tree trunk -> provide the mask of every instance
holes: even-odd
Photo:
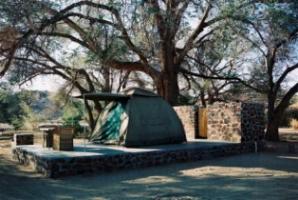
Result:
[[[155,83],[157,88],[158,94],[162,96],[166,101],[172,105],[172,106],[177,105],[178,101],[179,90],[178,81],[178,75],[176,72],[172,72],[168,73],[163,72],[155,81],[157,83]]]
[[[267,128],[266,132],[265,139],[269,141],[279,141],[279,121],[281,120],[273,119],[275,120],[268,121],[267,124]]]
[[[173,106],[177,105],[178,103],[179,88],[178,83],[178,75],[179,63],[178,66],[175,62],[176,60],[175,45],[173,42],[173,38],[172,38],[169,30],[167,30],[164,37],[162,42],[162,46],[160,54],[160,59],[161,69],[162,69],[159,75],[155,81],[155,82],[159,96],[160,95],[169,103]]]
[[[88,116],[88,120],[89,126],[91,130],[92,133],[95,128],[96,122],[96,121],[93,116],[92,109],[87,100],[84,100],[84,103],[87,110]]]
[[[275,104],[276,96],[273,92],[269,92],[268,96],[267,97],[268,106],[267,117],[267,127],[265,137],[266,140],[273,141],[279,141],[279,135],[278,131],[279,125],[281,118],[275,111]]]

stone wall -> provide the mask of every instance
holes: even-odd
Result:
[[[256,141],[259,142],[263,140],[265,127],[265,122],[264,105],[255,103],[217,103],[208,107],[208,139],[217,140],[221,140],[235,142],[247,143]]]
[[[54,158],[56,157],[37,156],[34,152],[30,152],[21,147],[16,147],[13,151],[13,156],[19,163],[30,166],[37,172],[42,173],[45,177],[55,178],[65,176],[76,175],[86,173],[103,172],[113,171],[123,169],[131,169],[148,167],[173,163],[187,162],[210,159],[225,156],[236,155],[236,154],[252,152],[254,151],[254,145],[246,145],[234,143],[228,143],[224,144],[207,146],[205,145],[200,145],[191,148],[169,149],[165,149],[146,152],[123,153],[118,155],[104,155],[86,156],[82,157],[78,156],[70,157],[62,157]]]
[[[241,142],[241,104],[239,103],[218,103],[208,107],[208,116],[207,131],[208,129],[207,135],[208,139],[213,140],[219,140],[237,142]]]
[[[38,172],[42,173],[48,177],[56,177],[80,174],[85,173],[113,171],[113,170],[139,168],[179,162],[195,161],[249,152],[254,152],[256,149],[255,142],[256,140],[258,145],[258,150],[262,150],[263,146],[264,128],[264,106],[260,104],[246,103],[219,103],[208,107],[208,129],[207,138],[211,140],[221,140],[234,142],[209,142],[213,145],[204,145],[192,146],[193,141],[188,144],[180,144],[178,145],[191,145],[185,148],[174,148],[156,149],[152,151],[138,152],[124,152],[120,154],[110,155],[100,155],[64,157],[57,157],[41,155],[36,154],[37,151],[29,151],[25,148],[20,146],[13,149],[14,158],[23,164],[30,165]],[[188,107],[183,106],[174,108],[184,124],[188,140],[196,138],[198,130],[198,108],[192,106]],[[200,140],[197,144],[204,144]]]
[[[179,117],[184,127],[187,140],[192,140],[196,138],[197,138],[198,134],[198,107],[196,106],[176,106],[178,107],[174,107],[174,109]]]
[[[264,136],[265,122],[264,105],[256,103],[215,103],[207,108],[208,117],[207,122],[207,139],[212,140],[218,140],[236,142],[241,143],[246,142],[262,141]],[[182,122],[184,126],[188,141],[199,137],[199,121],[198,112],[199,108],[194,106],[181,106],[179,107],[175,107],[175,109]]]
[[[254,140],[259,142],[264,140],[265,132],[265,108],[263,104],[253,103],[242,103],[241,106],[241,126],[242,138],[241,142],[249,142]]]

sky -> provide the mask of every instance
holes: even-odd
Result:
[[[32,80],[34,81],[29,82],[24,85],[20,87],[20,89],[37,90],[42,91],[46,91],[55,92],[62,86],[65,81],[61,78],[57,76],[39,76],[36,78]]]

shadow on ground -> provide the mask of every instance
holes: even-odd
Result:
[[[144,169],[120,171],[106,174],[96,174],[62,178],[64,179],[49,179],[43,178],[31,172],[20,171],[15,163],[0,155],[0,199],[112,199],[263,199],[296,199],[298,195],[298,156],[292,155],[266,154],[248,154],[213,160],[164,166]]]

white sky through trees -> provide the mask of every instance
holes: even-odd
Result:
[[[58,76],[47,76],[41,75],[34,79],[30,82],[28,82],[20,87],[20,88],[24,89],[33,90],[45,91],[56,92],[65,82],[63,79]]]

